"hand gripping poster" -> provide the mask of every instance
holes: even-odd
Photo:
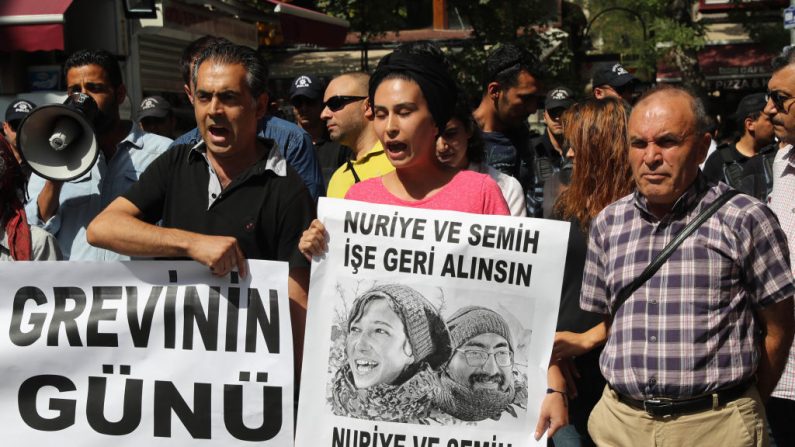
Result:
[[[313,261],[296,442],[298,447],[487,447],[536,445],[533,434],[547,386],[546,377],[556,323],[570,224],[556,221],[385,206],[347,200],[321,199],[317,213],[327,230],[328,252]]]
[[[5,262],[0,268],[0,423],[3,431],[3,446],[235,446],[258,445],[290,446],[293,442],[293,358],[287,290],[287,263],[251,261],[246,279],[234,273],[221,277],[212,276],[207,268],[193,261],[145,261],[102,263],[70,262]]]

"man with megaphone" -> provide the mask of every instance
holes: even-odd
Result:
[[[64,65],[64,71],[69,98],[66,105],[43,106],[35,110],[21,123],[18,138],[21,152],[34,171],[28,186],[30,200],[25,209],[31,225],[38,225],[55,235],[65,258],[71,260],[124,260],[130,257],[94,247],[87,243],[85,231],[90,221],[106,206],[130,187],[150,163],[169,148],[171,140],[157,135],[146,133],[131,123],[120,119],[119,106],[127,95],[119,65],[112,54],[103,50],[81,50],[69,56]],[[90,109],[96,109],[91,113],[85,113]]]
[[[309,263],[298,250],[298,242],[303,231],[315,217],[314,201],[299,174],[288,164],[273,140],[258,136],[258,122],[267,111],[267,65],[259,54],[250,48],[229,43],[208,47],[195,62],[193,79],[194,111],[201,137],[199,144],[178,144],[156,160],[130,189],[110,204],[89,226],[88,239],[92,244],[134,256],[178,258],[190,258],[208,267],[214,275],[223,276],[236,269],[244,278],[247,272],[246,258],[289,262],[288,286],[296,362],[300,362],[309,275]]]

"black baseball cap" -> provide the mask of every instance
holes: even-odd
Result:
[[[289,97],[291,101],[298,96],[302,96],[312,100],[318,100],[322,99],[324,92],[324,87],[319,79],[311,75],[301,75],[294,79],[289,90]]]
[[[11,122],[21,120],[27,116],[31,111],[36,108],[35,104],[27,100],[21,99],[17,99],[12,102],[7,108],[5,112],[5,122]]]
[[[755,93],[746,96],[741,99],[733,116],[734,120],[741,121],[755,113],[763,111],[767,102],[765,93]]]
[[[552,89],[547,93],[544,104],[545,110],[550,110],[560,108],[566,109],[575,103],[573,91],[565,87],[561,86]]]
[[[172,106],[166,99],[161,96],[151,96],[143,99],[138,109],[138,120],[150,117],[163,118],[172,113]]]
[[[604,85],[608,85],[615,88],[620,88],[638,80],[619,63],[600,64],[594,70],[592,86],[596,87]]]

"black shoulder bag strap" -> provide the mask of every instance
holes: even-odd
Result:
[[[611,316],[615,316],[618,310],[633,293],[650,278],[653,276],[685,239],[699,227],[711,216],[729,200],[740,192],[732,189],[724,193],[714,202],[691,221],[668,244],[634,281],[619,291],[615,302],[611,309]]]

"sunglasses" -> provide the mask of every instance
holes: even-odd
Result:
[[[340,110],[350,103],[357,101],[363,100],[367,98],[366,96],[357,96],[340,95],[336,96],[333,96],[323,103],[324,108],[328,107],[330,111],[335,112]]]
[[[765,97],[766,101],[772,101],[773,104],[778,111],[788,113],[784,103],[794,97],[790,96],[776,90],[772,91],[767,91]]]

